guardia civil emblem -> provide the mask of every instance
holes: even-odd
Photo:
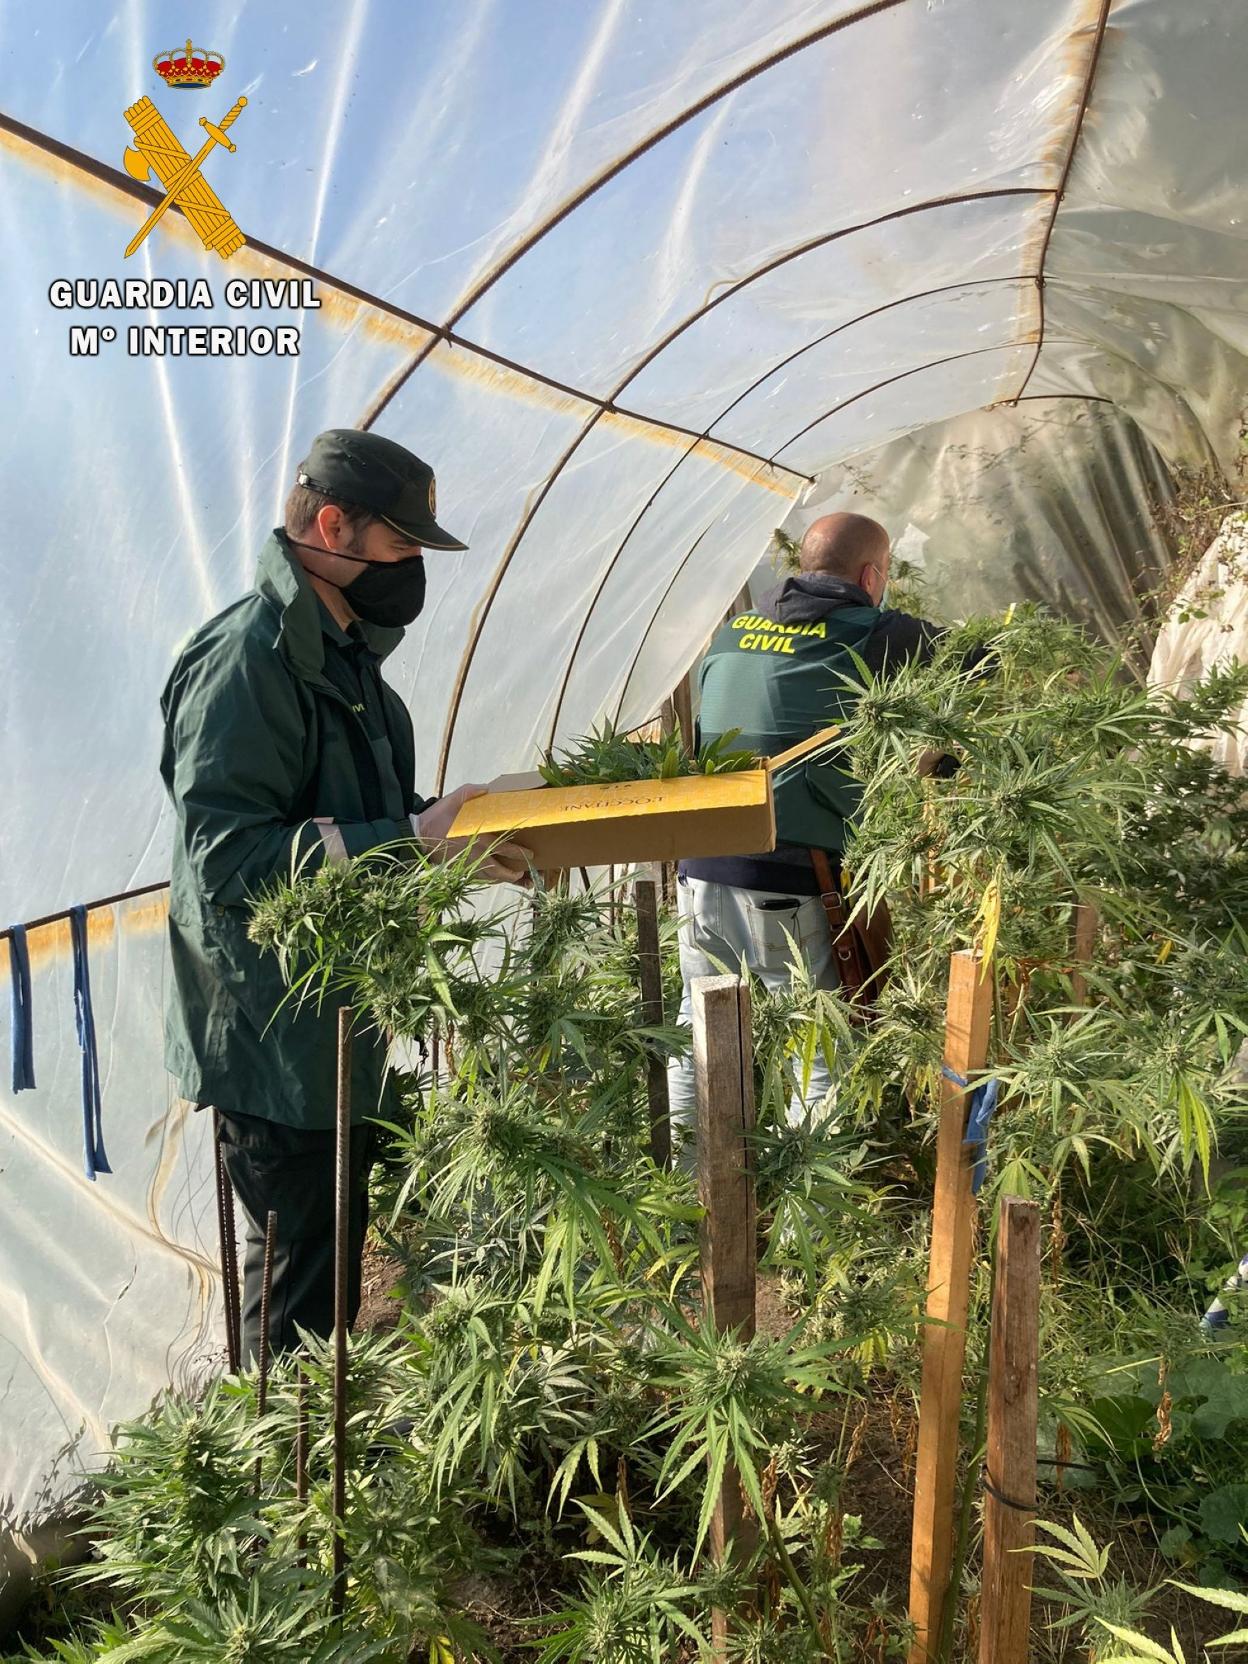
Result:
[[[234,154],[237,146],[225,135],[248,102],[242,95],[217,124],[202,116],[199,123],[208,136],[194,157],[184,149],[151,100],[146,96],[125,110],[125,118],[133,130],[136,144],[125,149],[123,160],[127,173],[145,182],[154,171],[166,193],[126,248],[127,259],[136,251],[172,204],[177,204],[205,247],[227,260],[246,240],[224,205],[202,176],[201,167],[217,145]],[[184,47],[158,53],[152,65],[167,85],[181,91],[197,91],[213,85],[225,62],[221,54],[193,48],[190,38]]]

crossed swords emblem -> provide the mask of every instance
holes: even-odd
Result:
[[[248,102],[242,95],[218,125],[201,116],[200,124],[209,136],[193,158],[182,147],[150,99],[145,97],[125,110],[125,117],[135,133],[136,145],[125,150],[123,160],[127,173],[145,182],[153,170],[167,193],[125,249],[126,258],[135,252],[174,201],[179,206],[207,249],[227,260],[246,240],[226,209],[202,177],[200,169],[214,146],[220,145],[233,154],[237,147],[225,134]]]

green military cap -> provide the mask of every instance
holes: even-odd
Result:
[[[298,470],[296,482],[350,505],[367,509],[412,540],[432,549],[462,550],[468,547],[439,526],[436,520],[436,487],[434,474],[429,465],[398,444],[374,433],[357,429],[334,429],[319,433]]]

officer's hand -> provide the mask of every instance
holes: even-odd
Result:
[[[524,885],[530,881],[530,852],[518,843],[507,841],[490,848],[491,840],[487,838],[449,837],[450,829],[464,803],[486,793],[487,787],[470,782],[430,804],[421,814],[410,816],[413,831],[429,860],[441,863],[454,859],[468,849],[480,856],[490,851],[479,870],[482,878],[495,883],[507,882]]]
[[[921,777],[947,779],[957,773],[961,765],[959,759],[949,754],[941,748],[930,748],[921,753],[916,770]]]

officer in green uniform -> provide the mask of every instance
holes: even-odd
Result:
[[[173,979],[166,1023],[166,1061],[184,1099],[215,1108],[224,1162],[247,1222],[243,1312],[244,1356],[258,1351],[261,1271],[267,1213],[278,1215],[270,1332],[274,1349],[295,1347],[298,1327],[327,1336],[333,1327],[334,1127],[337,1011],[281,1006],[286,991],[276,960],[247,939],[251,899],[270,881],[397,843],[441,861],[465,846],[447,835],[461,804],[485,788],[470,784],[434,801],[416,795],[414,734],[410,712],[379,671],[424,605],[426,550],[463,550],[437,522],[434,474],[425,462],[380,435],[349,429],[323,432],[314,442],[286,503],[284,528],[275,529],[260,552],[255,587],[200,628],[182,649],[163,694],[164,741],[161,772],[176,814],[169,916]],[[383,1080],[386,1038],[359,1034],[353,1047],[352,1118],[395,1116],[395,1086]],[[356,1311],[375,1133],[364,1125],[351,1137],[349,1306]],[[498,881],[523,880],[527,852],[510,843],[493,851],[484,874]]]
[[[930,659],[939,633],[929,622],[883,607],[890,562],[889,535],[877,521],[843,512],[815,520],[802,538],[799,572],[761,598],[757,608],[733,617],[715,634],[701,668],[700,740],[706,744],[731,729],[740,730],[739,746],[772,757],[836,722],[849,698],[840,675],[857,676],[856,655],[874,674],[912,658]],[[680,950],[684,991],[679,1021],[691,1022],[691,980],[743,961],[766,985],[788,984],[793,939],[815,986],[834,988],[838,978],[811,850],[822,850],[837,873],[847,833],[858,807],[858,787],[832,760],[804,762],[778,784],[775,796],[777,846],[772,853],[682,861],[679,871]],[[693,1081],[690,1062],[677,1059],[668,1069],[673,1123],[685,1133],[684,1162],[692,1161]],[[807,1103],[794,1103],[789,1116],[795,1121],[827,1094],[832,1083],[822,1060],[815,1060]]]

